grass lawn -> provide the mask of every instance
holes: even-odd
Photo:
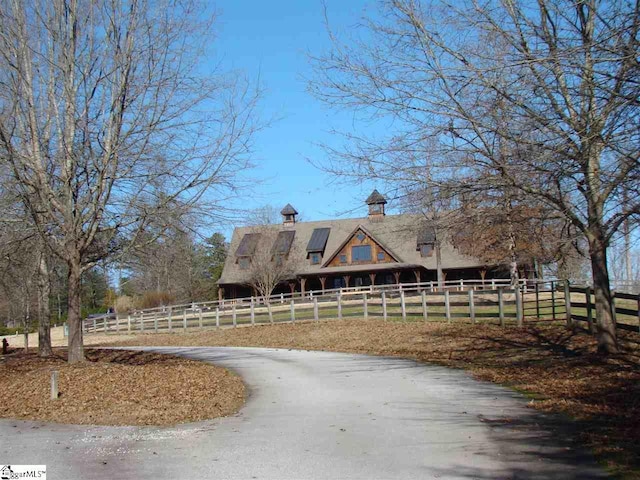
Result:
[[[562,323],[527,323],[523,329],[510,326],[503,328],[483,321],[475,325],[457,318],[452,323],[369,319],[285,323],[247,328],[193,331],[186,333],[140,335],[124,342],[113,342],[119,345],[232,346],[274,347],[361,353],[404,357],[469,370],[478,378],[512,387],[530,397],[530,407],[544,411],[565,414],[575,419],[579,427],[582,442],[593,450],[601,461],[613,472],[628,478],[640,478],[640,334],[620,331],[624,352],[618,356],[604,357],[597,355],[595,339],[582,329],[566,330]]]

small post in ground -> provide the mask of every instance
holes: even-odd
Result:
[[[250,317],[251,325],[255,325],[255,314],[254,297],[251,297],[250,310]]]
[[[293,297],[290,301],[290,313],[291,323],[294,323],[295,321],[295,303],[293,299]]]
[[[220,327],[220,316],[219,307],[216,307],[215,314],[216,329],[219,329]]]
[[[236,307],[236,303],[234,302],[232,306],[232,319],[233,327],[236,328],[237,326],[237,318]]]
[[[59,398],[58,383],[58,378],[59,372],[57,371],[52,371],[51,374],[51,400],[55,400]]]
[[[505,326],[504,305],[503,293],[503,289],[502,288],[498,288],[498,296],[499,316],[500,324],[503,328]]]
[[[400,295],[401,302],[401,306],[402,318],[404,322],[406,319],[406,308],[405,291],[403,290],[401,290]]]

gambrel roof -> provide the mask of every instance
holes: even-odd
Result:
[[[401,215],[388,215],[372,221],[369,217],[306,222],[301,222],[285,227],[284,230],[294,232],[291,247],[291,254],[296,256],[296,273],[301,276],[331,274],[395,268],[425,268],[429,270],[436,270],[436,256],[422,257],[416,246],[421,242],[434,239],[435,233],[432,225],[421,215],[405,214]],[[385,264],[348,265],[325,267],[326,261],[338,251],[358,228],[362,228],[377,242],[392,253],[397,260],[393,265]],[[441,247],[442,267],[446,269],[484,267],[484,262],[470,256],[461,254],[444,238]],[[219,284],[236,284],[247,283],[249,273],[236,263],[235,255],[230,255],[225,264]],[[230,252],[236,252],[245,236],[258,233],[266,227],[260,227],[240,227],[235,229],[230,244]],[[320,264],[311,264],[308,258],[310,252],[321,253],[322,257]],[[278,233],[283,230],[282,224],[267,226]]]

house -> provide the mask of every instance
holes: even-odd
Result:
[[[283,219],[282,224],[257,227],[241,227],[234,230],[223,272],[218,282],[220,299],[247,297],[255,294],[251,287],[252,262],[256,262],[259,254],[267,253],[269,261],[280,262],[285,258],[293,261],[292,273],[275,288],[274,293],[320,291],[336,288],[388,284],[428,282],[437,280],[438,247],[445,280],[497,278],[508,278],[508,271],[502,266],[490,266],[477,259],[461,253],[445,238],[436,243],[436,231],[424,216],[411,214],[386,215],[385,206],[388,201],[375,189],[366,200],[368,211],[368,217],[305,222],[296,222],[298,212],[288,203],[281,212]],[[267,237],[270,245],[262,245]]]

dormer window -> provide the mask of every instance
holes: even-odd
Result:
[[[246,270],[249,268],[250,264],[250,257],[239,257],[238,260],[239,269]]]
[[[425,243],[427,244],[422,244],[420,247],[420,251],[421,257],[431,257],[433,254],[434,248],[434,244],[432,243]]]

